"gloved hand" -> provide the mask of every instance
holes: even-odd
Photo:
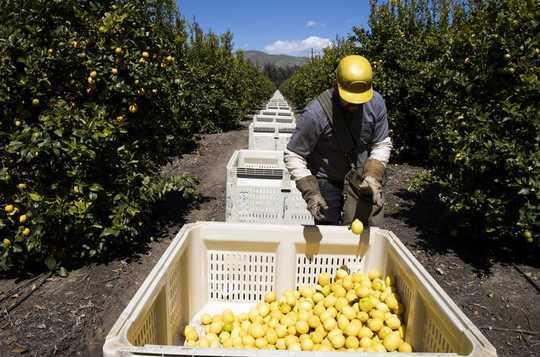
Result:
[[[375,178],[371,176],[366,176],[359,187],[359,193],[365,197],[371,197],[372,203],[377,206],[381,207],[383,203],[382,190],[381,191],[382,186]]]
[[[310,175],[297,180],[296,181],[296,186],[301,193],[304,200],[306,201],[308,209],[314,218],[319,221],[323,221],[325,217],[321,210],[327,210],[328,208],[327,204],[324,198],[322,197],[316,177],[312,175]]]
[[[371,197],[372,203],[377,206],[381,207],[383,205],[382,184],[382,180],[384,173],[385,168],[383,164],[379,161],[374,159],[367,159],[364,165],[362,177],[363,175],[364,179],[358,188],[360,193],[366,197]]]

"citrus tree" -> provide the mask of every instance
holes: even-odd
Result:
[[[361,54],[371,60],[374,70],[374,88],[381,92],[387,103],[392,137],[395,148],[392,158],[422,164],[432,168],[432,179],[442,190],[440,198],[450,212],[448,224],[453,235],[502,239],[514,239],[539,244],[540,215],[540,105],[539,81],[540,45],[538,26],[540,11],[537,2],[516,0],[475,2],[463,1],[376,1],[372,0],[369,28],[355,27],[349,43],[340,45],[345,53]],[[297,72],[283,87],[283,93],[297,105],[304,106],[329,84],[337,62],[334,54],[342,49],[334,48],[322,58],[314,60]],[[321,83],[320,78],[327,78],[323,85],[308,84],[309,78],[315,78],[315,83]]]
[[[173,156],[183,153],[201,132],[228,128],[241,119],[250,104],[256,105],[272,94],[272,88],[265,87],[266,91],[241,93],[229,91],[225,84],[240,85],[249,81],[255,70],[233,53],[229,40],[218,42],[211,53],[199,53],[195,43],[190,42],[188,25],[178,16],[174,1],[164,0],[89,1],[20,1],[3,1],[0,14],[0,169],[0,270],[19,269],[45,265],[52,269],[82,261],[102,259],[129,251],[133,246],[150,239],[156,227],[152,212],[156,203],[173,193],[188,202],[196,198],[197,179],[185,174],[164,178],[159,175],[159,167]],[[232,66],[219,78],[209,77],[216,69]],[[204,41],[211,42],[212,35],[200,33]],[[206,98],[206,107],[194,98]]]

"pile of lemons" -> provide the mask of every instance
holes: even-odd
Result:
[[[278,300],[274,292],[267,293],[262,301],[248,312],[235,315],[229,308],[216,315],[204,314],[200,316],[200,322],[206,334],[199,336],[195,327],[188,325],[184,331],[187,346],[205,348],[262,349],[300,351],[398,352],[412,352],[412,346],[405,341],[405,330],[401,317],[404,307],[401,303],[391,277],[383,278],[380,272],[374,269],[367,274],[356,272],[350,275],[344,269],[338,269],[334,281],[325,273],[318,275],[318,285],[313,287],[303,286],[296,291],[288,290]]]

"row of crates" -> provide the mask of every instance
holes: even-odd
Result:
[[[248,150],[239,150],[234,153],[227,165],[226,204],[226,221],[237,223],[299,224],[313,224],[313,218],[307,209],[306,204],[291,178],[283,160],[283,154],[295,128],[295,117],[288,104],[278,90],[263,110],[255,116],[249,127],[249,141]]]
[[[253,120],[249,127],[249,137],[248,148],[251,150],[261,150],[284,151],[296,125],[296,120],[291,108],[278,90],[266,105],[266,108],[262,109],[258,114],[254,115]]]

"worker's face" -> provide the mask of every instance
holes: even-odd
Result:
[[[355,112],[359,111],[362,105],[363,104],[355,104],[349,103],[345,101],[340,97],[339,96],[339,101],[342,108],[347,111],[350,112]]]

